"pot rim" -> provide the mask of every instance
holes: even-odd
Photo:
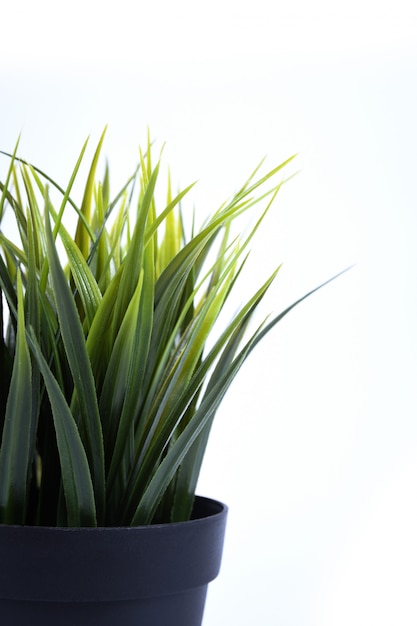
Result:
[[[189,521],[133,527],[72,528],[0,525],[0,556],[2,563],[0,570],[0,598],[14,600],[62,602],[100,602],[134,600],[183,592],[188,589],[205,586],[218,575],[220,567],[227,515],[227,506],[211,498],[196,497],[196,518]]]
[[[25,531],[31,530],[34,532],[49,531],[61,533],[65,533],[69,532],[73,533],[79,531],[96,533],[97,531],[104,532],[131,531],[136,529],[139,530],[163,528],[168,526],[171,528],[198,523],[200,525],[204,523],[204,520],[222,516],[228,514],[228,506],[222,502],[208,497],[195,495],[195,506],[198,506],[197,513],[193,511],[192,517],[188,520],[176,522],[170,522],[150,524],[146,524],[134,526],[105,526],[87,527],[81,526],[73,527],[53,526],[13,524],[6,524],[0,523],[0,529],[25,529]],[[211,507],[214,512],[206,513],[199,513],[198,510],[205,506]]]

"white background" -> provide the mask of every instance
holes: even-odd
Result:
[[[86,135],[96,142],[106,122],[109,126],[105,149],[117,184],[131,173],[148,124],[157,142],[167,141],[165,155],[175,182],[183,186],[198,178],[200,182],[191,200],[203,211],[214,208],[237,188],[265,154],[271,167],[296,151],[299,175],[285,186],[253,252],[247,283],[253,286],[280,262],[285,264],[262,312],[277,311],[308,289],[354,262],[355,268],[300,307],[275,330],[242,370],[217,417],[198,491],[229,503],[230,514],[221,576],[210,587],[204,626],[362,626],[417,625],[417,514],[416,291],[417,17],[406,3],[349,2],[345,11],[334,3],[226,2],[133,2],[128,0],[60,3],[42,0],[11,3],[1,10],[0,67],[0,149],[11,151],[18,135],[22,131],[20,154],[65,183]]]

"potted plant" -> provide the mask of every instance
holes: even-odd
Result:
[[[72,198],[72,189],[87,147],[85,143],[65,189],[37,168],[11,154],[6,180],[0,184],[0,286],[1,290],[0,501],[0,609],[3,623],[15,626],[39,624],[127,624],[195,626],[201,623],[207,585],[219,571],[227,508],[219,502],[195,497],[197,479],[214,415],[237,372],[255,346],[307,294],[268,323],[248,332],[248,325],[278,270],[274,271],[227,324],[218,329],[218,321],[244,265],[252,238],[283,183],[281,172],[291,158],[258,179],[258,168],[234,196],[213,213],[200,227],[187,222],[180,205],[192,185],[175,195],[168,180],[166,202],[159,211],[156,204],[160,163],[153,164],[150,140],[134,174],[112,199],[107,167],[101,183],[96,176],[104,132],[93,157],[80,206]],[[240,217],[261,207],[250,232],[237,238],[235,228]],[[76,218],[74,236],[66,217]]]

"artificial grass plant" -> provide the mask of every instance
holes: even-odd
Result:
[[[0,523],[69,526],[123,526],[185,520],[191,515],[197,479],[214,415],[237,372],[256,344],[304,297],[269,322],[249,332],[247,327],[258,305],[277,274],[277,268],[221,331],[212,332],[245,262],[250,242],[282,184],[282,171],[291,158],[260,177],[257,169],[241,188],[198,228],[193,224],[188,235],[182,213],[182,202],[192,185],[174,196],[168,182],[166,203],[158,212],[155,197],[159,182],[159,160],[154,166],[149,142],[135,172],[112,200],[107,166],[101,183],[96,175],[104,133],[93,156],[80,205],[72,198],[72,189],[87,147],[85,143],[66,188],[62,188],[48,176],[13,154],[5,181],[0,184],[0,279],[1,297],[0,382]],[[251,231],[236,240],[234,225],[243,212],[255,215]],[[72,236],[63,219],[70,212],[76,219]],[[7,234],[10,222],[18,236]],[[52,194],[60,199],[53,206]]]

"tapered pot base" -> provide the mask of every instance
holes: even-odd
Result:
[[[195,626],[202,623],[207,590],[207,586],[168,596],[160,596],[150,599],[124,601],[71,603],[0,600],[0,621],[5,626],[42,626],[46,625],[65,626],[165,626],[173,624],[184,626]]]

